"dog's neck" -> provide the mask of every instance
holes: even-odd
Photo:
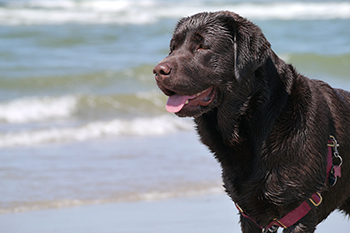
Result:
[[[266,145],[266,141],[274,127],[277,118],[288,101],[288,92],[291,88],[285,85],[287,83],[293,83],[293,80],[284,80],[287,72],[293,72],[289,66],[285,66],[287,70],[280,71],[276,70],[271,70],[271,63],[277,62],[270,59],[264,65],[254,72],[250,78],[258,80],[254,89],[251,93],[244,98],[235,99],[236,95],[229,95],[225,96],[224,101],[220,106],[205,114],[195,119],[197,126],[197,131],[200,136],[202,143],[208,146],[222,167],[222,175],[225,188],[228,194],[233,200],[237,200],[237,195],[241,192],[243,181],[251,179],[251,175],[257,170],[262,171],[266,165],[260,163],[262,156],[261,152]],[[269,77],[269,80],[263,80],[263,77]],[[257,185],[261,183],[259,180],[255,180]]]
[[[220,107],[195,119],[197,125],[197,129],[203,143],[207,145],[214,154],[227,154],[221,151],[233,151],[229,153],[234,153],[242,147],[249,147],[250,155],[254,156],[254,152],[259,151],[273,128],[274,123],[287,101],[293,80],[286,80],[286,73],[293,72],[292,68],[288,66],[287,70],[283,70],[271,69],[271,65],[277,62],[283,62],[274,53],[262,66],[253,73],[246,79],[254,79],[254,87],[247,96],[242,96],[237,99],[237,95],[226,94]],[[269,77],[268,81],[261,77]]]

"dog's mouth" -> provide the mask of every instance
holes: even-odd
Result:
[[[216,92],[215,88],[213,86],[198,93],[194,95],[180,95],[175,93],[175,94],[170,95],[166,105],[166,110],[171,113],[177,113],[184,109],[190,109],[197,108],[200,106],[207,106],[211,104],[215,98]]]

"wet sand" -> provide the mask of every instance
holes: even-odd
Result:
[[[226,195],[222,194],[169,199],[154,201],[146,201],[85,206],[57,209],[24,212],[0,215],[0,232],[13,233],[165,233],[193,233],[197,232],[204,233],[212,233],[216,232],[225,233],[239,233],[240,229],[238,221],[238,212]],[[316,233],[343,232],[348,232],[350,227],[350,222],[342,214],[335,212],[324,222],[318,226]]]

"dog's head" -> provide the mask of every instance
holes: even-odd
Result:
[[[158,87],[169,97],[167,104],[167,110],[176,114],[181,117],[190,116],[197,117],[221,105],[227,94],[239,96],[244,92],[249,92],[246,86],[250,86],[252,81],[247,78],[262,65],[270,53],[270,45],[263,35],[260,29],[254,24],[232,12],[222,11],[224,12],[205,13],[201,13],[181,19],[178,23],[170,43],[170,54],[153,69]]]

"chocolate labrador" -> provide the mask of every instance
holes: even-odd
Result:
[[[158,87],[169,97],[166,107],[168,111],[182,117],[193,117],[202,142],[207,145],[221,165],[224,185],[226,191],[240,212],[242,233],[269,232],[276,232],[279,226],[289,233],[314,232],[317,225],[336,209],[350,215],[350,93],[340,89],[334,89],[324,82],[309,79],[298,73],[292,65],[287,64],[274,53],[259,27],[246,19],[232,12],[223,11],[211,13],[201,13],[181,19],[177,25],[170,43],[170,54],[153,69]]]

